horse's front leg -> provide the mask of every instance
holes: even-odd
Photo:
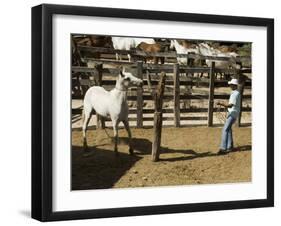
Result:
[[[116,120],[112,120],[113,125],[114,139],[114,151],[116,156],[118,156],[119,152],[118,154],[118,123],[120,123]]]
[[[133,153],[134,151],[132,147],[132,141],[131,143],[132,137],[128,121],[127,120],[123,120],[123,123],[128,134],[129,142],[129,152],[132,156],[134,153]]]

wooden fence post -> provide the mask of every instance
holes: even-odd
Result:
[[[154,120],[154,129],[152,145],[152,161],[154,161],[154,162],[159,160],[160,151],[161,143],[162,121],[162,109],[164,92],[165,88],[165,84],[166,74],[163,72],[161,72],[161,77],[158,86],[157,90],[154,94],[155,107]]]
[[[82,60],[83,57],[79,48],[73,37],[73,35],[71,35],[71,40],[72,50],[74,51],[72,55],[72,64],[79,66],[85,66],[85,64]],[[91,73],[85,73],[79,73],[77,76],[77,81],[79,84],[79,79],[89,79]],[[84,96],[86,92],[89,87],[79,85],[78,90],[80,90],[80,94]]]
[[[241,70],[239,70],[237,76],[238,81],[239,85],[238,86],[238,90],[240,94],[240,104],[239,102],[240,108],[240,112],[237,119],[236,124],[237,127],[240,127],[241,125],[242,111],[242,107],[243,95],[245,82],[243,76],[241,74]]]
[[[174,99],[174,125],[175,127],[179,127],[180,125],[180,92],[179,75],[179,64],[174,64],[174,76],[173,74],[174,82],[174,93],[173,91]]]
[[[96,66],[97,72],[96,81],[98,86],[102,86],[102,78],[103,64],[99,64]],[[105,127],[105,122],[104,118],[99,115],[96,112],[96,127],[99,128],[104,129]]]
[[[142,87],[137,87],[137,128],[142,128],[143,126],[143,91]],[[137,76],[139,79],[143,79],[143,62],[141,61],[137,61]]]
[[[209,127],[213,125],[213,116],[214,100],[214,86],[215,72],[214,74],[215,66],[215,62],[212,62],[211,66],[210,71],[209,89],[209,94],[208,111],[208,121],[207,126]]]
[[[80,51],[77,47],[77,45],[72,35],[71,36],[71,42],[73,54],[73,55],[71,56],[75,58],[71,60],[74,60],[72,61],[75,65],[82,66],[83,64],[81,55]]]

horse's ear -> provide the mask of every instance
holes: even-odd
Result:
[[[124,75],[122,69],[120,72],[121,77],[122,77],[126,76]]]
[[[124,67],[121,65],[119,68],[119,73],[122,77],[126,76],[122,73],[124,72]]]

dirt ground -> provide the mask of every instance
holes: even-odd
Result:
[[[159,162],[151,162],[151,145],[153,128],[136,129],[132,129],[133,138],[134,156],[129,155],[127,143],[128,142],[127,135],[124,129],[120,129],[119,136],[120,136],[119,153],[118,157],[114,156],[112,139],[108,138],[104,130],[89,130],[87,135],[89,147],[89,152],[85,153],[82,148],[82,132],[75,128],[72,133],[72,190],[95,189],[137,187],[177,185],[246,182],[251,181],[251,127],[246,127],[234,128],[234,142],[236,147],[235,151],[227,155],[220,156],[216,154],[218,150],[221,134],[221,128],[217,127],[208,128],[206,127],[184,127],[182,128],[163,128],[162,133],[161,153]],[[113,133],[111,129],[106,129],[111,137]]]

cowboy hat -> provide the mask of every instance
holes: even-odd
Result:
[[[238,80],[236,79],[230,79],[232,80],[228,82],[229,86],[230,84],[234,85],[238,85]]]

